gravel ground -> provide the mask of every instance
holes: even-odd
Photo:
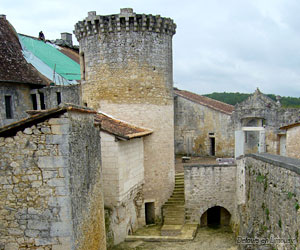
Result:
[[[163,250],[167,249],[174,250],[231,250],[237,250],[238,248],[236,244],[234,235],[230,229],[231,228],[223,227],[218,229],[208,228],[202,228],[198,229],[198,233],[193,241],[185,242],[144,242],[140,241],[136,242],[124,242],[119,245],[114,247],[112,250],[126,250],[130,249],[141,250]]]

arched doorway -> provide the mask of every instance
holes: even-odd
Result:
[[[215,227],[222,226],[228,226],[230,222],[231,215],[228,211],[228,210],[223,207],[219,206],[214,206],[205,211],[201,217],[200,221],[200,225],[203,226]]]

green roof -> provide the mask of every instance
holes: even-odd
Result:
[[[68,80],[81,80],[80,65],[54,47],[40,40],[22,35],[19,34],[19,38],[24,46],[39,59],[46,64],[57,73],[63,77]]]

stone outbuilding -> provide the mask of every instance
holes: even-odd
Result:
[[[296,122],[282,127],[280,129],[286,132],[282,134],[280,138],[280,155],[281,155],[294,158],[300,158],[300,143],[299,145],[300,137],[300,122]]]
[[[27,117],[26,110],[32,109],[32,102],[30,92],[33,89],[39,89],[47,85],[48,82],[31,64],[27,63],[23,56],[21,46],[18,39],[18,36],[13,27],[6,19],[5,14],[0,17],[0,71],[0,126],[3,126],[21,119]]]
[[[106,249],[103,196],[100,149],[100,132],[98,127],[94,125],[94,116],[95,112],[89,109],[76,106],[66,106],[40,112],[10,125],[0,128],[0,188],[1,192],[0,207],[0,220],[1,226],[0,249],[55,249],[59,250],[76,249]]]
[[[250,153],[262,153],[266,152],[272,154],[277,154],[280,150],[280,139],[282,132],[279,128],[287,124],[293,123],[299,119],[300,110],[295,108],[285,108],[281,107],[280,103],[275,101],[263,94],[257,89],[254,94],[244,101],[236,105],[232,117],[235,134],[235,157]]]
[[[18,35],[12,25],[6,19],[6,15],[1,15],[0,18],[0,94],[0,126],[6,125],[24,118],[28,117],[27,110],[44,110],[57,107],[61,103],[72,103],[77,105],[81,105],[80,85],[76,84],[67,86],[51,84],[52,81],[43,75],[43,70],[32,62],[25,60],[34,56],[28,56],[29,50],[24,51],[24,44],[20,44],[20,39],[25,38],[28,40],[28,44],[43,44],[40,53],[45,57],[38,60],[39,63],[43,59],[51,62],[53,67],[58,61],[63,64],[66,69],[73,68],[72,64],[76,64],[79,70],[79,64],[69,58],[69,56],[76,57],[74,54],[68,53],[63,54],[52,46],[41,41],[35,38],[22,35]],[[53,54],[53,50],[60,55],[55,58],[49,58],[45,55]],[[50,70],[51,78],[54,72]],[[25,59],[24,55],[28,57]],[[37,67],[36,69],[33,65]],[[79,77],[80,79],[80,70]]]
[[[101,144],[102,166],[103,179],[104,201],[107,214],[107,223],[112,234],[108,241],[113,241],[113,244],[117,244],[124,240],[127,235],[132,233],[140,226],[146,225],[145,214],[154,214],[154,211],[145,211],[143,189],[144,181],[144,136],[151,136],[152,131],[148,129],[142,128],[136,126],[114,118],[103,113],[98,113],[95,117],[95,123],[100,125],[101,131]]]
[[[228,157],[232,157],[234,153],[234,139],[233,128],[231,120],[231,115],[234,109],[234,106],[203,96],[184,90],[174,89],[174,101],[175,147],[175,153],[183,155],[206,156]]]

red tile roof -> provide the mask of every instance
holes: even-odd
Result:
[[[45,85],[49,82],[30,64],[24,58],[22,53],[22,49],[16,32],[13,27],[3,16],[0,20],[0,78],[0,82],[6,82],[25,83],[41,85]]]
[[[210,98],[193,93],[188,91],[176,89],[175,87],[174,91],[175,95],[182,97],[191,101],[199,104],[221,112],[230,115],[234,110],[234,106],[215,100]]]
[[[134,125],[125,122],[114,118],[107,115],[103,113],[99,113],[95,115],[95,123],[100,125],[101,130],[107,132],[123,139],[129,140],[129,139],[141,137],[151,134],[154,131],[147,129],[138,127]]]

